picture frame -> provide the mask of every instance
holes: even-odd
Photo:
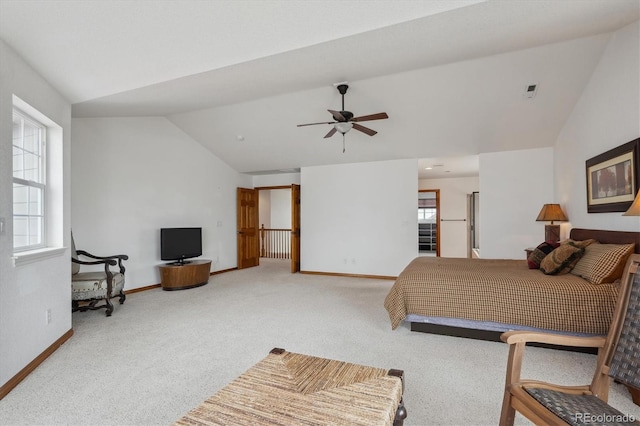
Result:
[[[640,137],[587,160],[585,164],[586,172],[587,206],[587,213],[625,212],[632,203],[640,186]]]

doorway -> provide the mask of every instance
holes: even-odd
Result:
[[[300,271],[300,185],[293,184],[286,186],[259,187],[252,189],[238,188],[238,268],[257,266],[261,258],[268,258],[290,260],[290,271],[294,273]]]
[[[432,189],[430,190],[419,190],[418,193],[418,255],[423,256],[440,256],[440,242],[441,238],[440,227],[440,189]]]

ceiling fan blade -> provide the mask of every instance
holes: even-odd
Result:
[[[356,123],[354,123],[353,126],[353,128],[362,132],[370,136],[373,136],[378,133],[377,132],[369,128],[363,126]]]
[[[385,112],[380,112],[382,113],[378,113],[364,116],[356,117],[352,118],[351,121],[356,122],[367,121],[383,119],[387,119],[388,117],[387,113]]]
[[[335,124],[335,122],[320,122],[316,123],[312,123],[302,124],[297,125],[297,127],[309,126],[313,125],[326,124]]]
[[[324,137],[324,138],[328,138],[334,135],[336,132],[337,131],[335,127],[333,127]]]
[[[348,120],[340,113],[342,112],[332,110],[328,110],[332,115],[336,121],[341,122],[345,122]]]

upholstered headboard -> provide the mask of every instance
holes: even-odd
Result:
[[[615,231],[603,230],[597,230],[577,228],[573,228],[570,232],[570,238],[579,241],[579,240],[594,239],[604,244],[626,244],[635,243],[635,253],[640,253],[640,232]]]

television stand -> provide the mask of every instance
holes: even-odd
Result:
[[[188,289],[198,287],[207,284],[210,276],[210,271],[212,260],[195,260],[182,263],[176,262],[167,264],[159,265],[161,277],[161,283],[162,289],[168,291]]]

